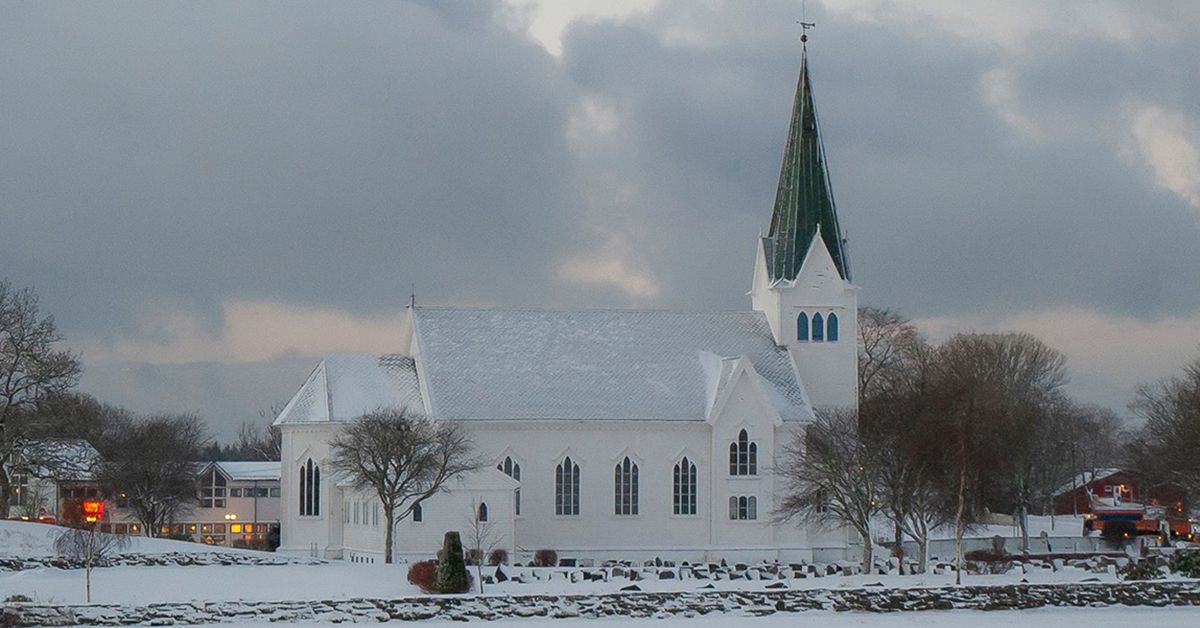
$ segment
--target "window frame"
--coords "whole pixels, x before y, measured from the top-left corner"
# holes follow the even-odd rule
[[[613,490],[614,502],[614,516],[623,518],[638,517],[640,510],[639,502],[640,496],[640,471],[638,463],[633,460],[626,454],[614,467],[614,486]]]
[[[672,483],[672,517],[691,518],[698,517],[698,508],[699,478],[698,467],[692,459],[684,455],[673,464]]]
[[[580,496],[581,480],[581,469],[579,463],[569,455],[565,455],[555,466],[554,477],[554,513],[556,517],[579,517],[582,509]]]

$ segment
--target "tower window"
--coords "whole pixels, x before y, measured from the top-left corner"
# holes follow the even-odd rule
[[[809,341],[810,336],[809,319],[807,313],[801,312],[797,318],[797,340],[803,342]]]
[[[423,510],[422,505],[418,503],[413,506],[411,510],[411,515],[413,523],[419,523],[423,521]]]
[[[757,500],[755,496],[731,496],[729,499],[729,520],[757,520]]]
[[[737,440],[730,445],[729,472],[731,476],[750,476],[757,475],[757,444],[749,440],[747,431],[743,429],[739,433]]]
[[[834,313],[830,313],[827,318],[826,327],[827,331],[826,336],[827,341],[832,342],[838,341],[839,337],[839,323],[837,315]]]
[[[821,342],[825,340],[825,330],[823,317],[819,312],[812,317],[812,340],[815,342]]]
[[[488,522],[488,508],[485,502],[480,502],[478,509],[478,518],[477,516],[479,522]]]

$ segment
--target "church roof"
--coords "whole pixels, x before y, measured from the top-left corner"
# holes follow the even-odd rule
[[[702,313],[636,310],[536,310],[415,307],[412,314],[422,376],[433,416],[450,419],[616,419],[705,420],[714,384],[709,356],[749,358],[783,420],[804,420],[813,415],[789,354],[775,343],[764,314],[757,312],[716,312]]]
[[[398,407],[424,412],[413,358],[397,355],[333,354],[321,360],[299,391],[285,407],[276,419],[274,424],[338,421],[351,419],[381,408]]]
[[[795,280],[818,229],[842,278],[850,281],[849,264],[840,230],[816,114],[805,52],[802,56],[800,73],[784,152],[772,219],[768,235],[769,245],[765,247],[768,273],[772,280]]]

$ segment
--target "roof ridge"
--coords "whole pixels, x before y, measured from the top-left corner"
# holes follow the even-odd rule
[[[661,308],[546,308],[520,307],[490,306],[416,306],[415,310],[440,311],[480,311],[513,312],[566,313],[655,313],[701,315],[724,314],[758,314],[761,312],[751,309],[739,310],[680,310]]]

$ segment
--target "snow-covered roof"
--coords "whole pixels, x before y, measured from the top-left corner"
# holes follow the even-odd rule
[[[1121,471],[1119,468],[1108,468],[1095,471],[1096,472],[1086,471],[1082,472],[1071,481],[1066,483],[1055,491],[1054,495],[1060,495],[1088,485],[1093,482],[1105,479]]]
[[[412,358],[398,355],[375,356],[364,354],[336,354],[325,357],[312,372],[303,386],[276,418],[274,424],[339,421],[345,421],[384,407],[400,407],[423,411],[415,366]]]
[[[595,310],[565,311],[415,307],[412,315],[422,375],[434,417],[452,419],[618,419],[705,420],[716,389],[731,372],[732,362],[716,366],[711,356],[748,359],[784,420],[811,419],[812,411],[788,351],[776,345],[765,316],[758,312],[686,312],[631,310]]]
[[[277,461],[217,461],[213,463],[232,481],[277,481],[281,479],[281,463]]]

